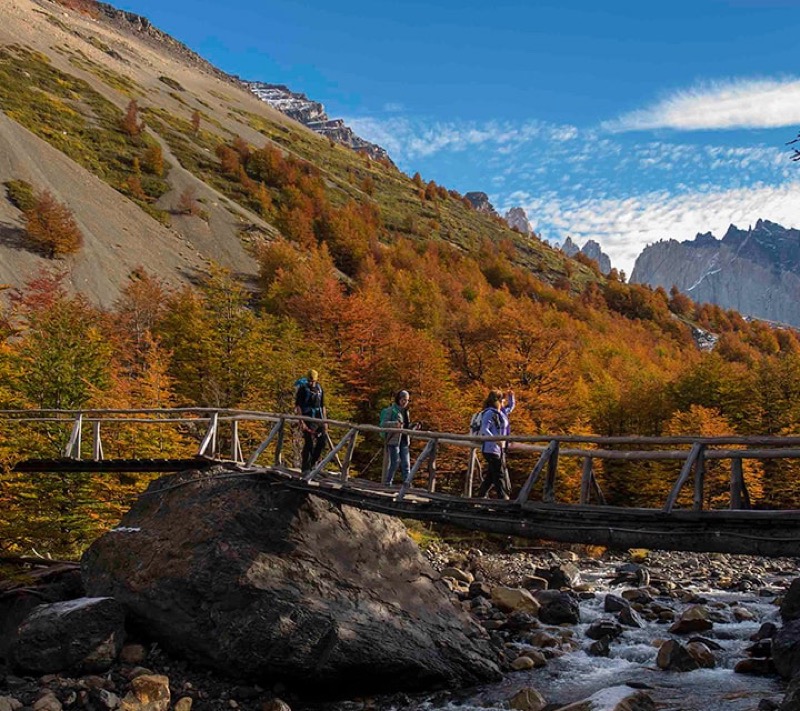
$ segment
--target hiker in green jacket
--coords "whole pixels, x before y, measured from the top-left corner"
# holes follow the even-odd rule
[[[392,484],[396,470],[400,467],[403,483],[409,483],[410,469],[409,435],[398,433],[385,433],[385,445],[388,451],[389,460],[383,483],[388,486]],[[380,426],[388,428],[410,429],[411,425],[408,407],[410,399],[409,391],[401,390],[395,396],[393,404],[383,409],[381,413]]]

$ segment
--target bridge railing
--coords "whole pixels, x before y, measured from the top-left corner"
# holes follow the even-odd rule
[[[349,481],[358,443],[371,436],[371,448],[375,449],[376,435],[403,433],[413,439],[417,453],[410,472],[412,481],[426,480],[424,487],[431,494],[437,492],[439,453],[452,448],[466,452],[462,495],[471,496],[479,459],[478,451],[484,441],[507,441],[508,453],[533,456],[536,461],[515,496],[516,505],[527,505],[535,488],[541,486],[543,503],[555,503],[560,460],[568,459],[580,462],[579,504],[607,503],[596,473],[596,462],[674,462],[682,466],[663,504],[663,512],[673,511],[685,486],[692,480],[692,509],[703,509],[708,461],[730,460],[730,509],[750,508],[751,501],[743,470],[743,461],[800,458],[800,437],[731,436],[715,437],[678,436],[672,437],[606,437],[583,435],[516,435],[505,437],[486,437],[434,431],[401,430],[328,419],[307,418],[292,414],[209,408],[177,408],[171,409],[13,410],[0,411],[0,425],[49,426],[63,432],[63,457],[72,461],[105,462],[103,434],[114,427],[168,426],[182,430],[186,448],[193,456],[235,463],[244,467],[268,466],[288,470],[295,469],[286,459],[287,442],[297,439],[292,426],[302,422],[326,426],[329,449],[317,466],[303,476],[308,482],[332,473],[342,483]],[[411,486],[404,485],[396,495],[400,499],[407,495]],[[336,442],[329,433],[336,432]]]

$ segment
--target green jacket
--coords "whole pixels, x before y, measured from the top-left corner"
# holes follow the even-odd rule
[[[398,422],[401,427],[408,422],[408,414],[398,404],[394,403],[386,407],[381,411],[380,418],[380,427],[389,427]],[[397,444],[400,442],[401,434],[381,433],[381,437],[385,439],[387,444]]]

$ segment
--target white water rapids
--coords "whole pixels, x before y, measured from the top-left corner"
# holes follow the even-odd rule
[[[735,664],[748,656],[744,650],[753,643],[750,638],[765,621],[781,625],[774,597],[759,597],[756,592],[730,593],[702,585],[683,588],[704,597],[708,608],[741,605],[755,615],[755,621],[714,623],[713,629],[701,634],[723,648],[714,652],[716,668],[681,673],[663,671],[656,666],[657,649],[653,640],[675,638],[685,644],[692,635],[676,636],[668,632],[669,624],[645,622],[642,629],[626,627],[623,635],[612,642],[609,658],[589,656],[584,650],[591,642],[584,633],[593,621],[604,617],[610,619],[616,616],[602,611],[605,593],[620,594],[625,587],[610,588],[602,579],[608,576],[608,569],[582,573],[583,579],[595,585],[595,599],[580,602],[581,622],[573,627],[583,649],[549,660],[545,668],[507,674],[502,682],[484,687],[446,701],[432,698],[392,706],[396,709],[417,709],[421,711],[479,711],[508,708],[508,699],[523,687],[532,687],[538,690],[548,702],[563,705],[584,699],[601,690],[620,685],[630,684],[636,688],[644,688],[656,703],[660,711],[753,711],[764,698],[779,703],[783,696],[783,687],[777,676],[763,677],[733,673]],[[688,606],[671,599],[659,599],[679,614]]]

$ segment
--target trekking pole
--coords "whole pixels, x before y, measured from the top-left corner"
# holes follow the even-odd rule
[[[362,477],[373,463],[377,457],[385,448],[380,448],[382,449],[377,450],[367,464],[361,471],[359,477],[360,478]]]

